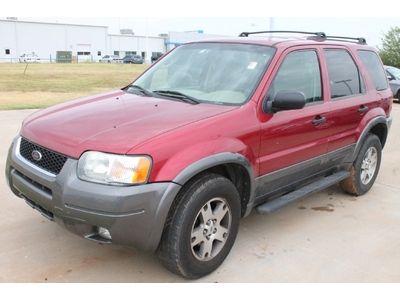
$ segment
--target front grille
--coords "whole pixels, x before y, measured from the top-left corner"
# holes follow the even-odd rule
[[[65,156],[40,146],[32,143],[24,138],[21,138],[20,149],[20,155],[33,164],[55,175],[59,174],[67,159],[67,157]],[[32,156],[32,151],[36,150],[40,152],[42,156],[39,161],[34,160]]]

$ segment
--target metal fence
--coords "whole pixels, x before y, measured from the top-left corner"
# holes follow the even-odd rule
[[[92,56],[86,56],[82,57],[78,56],[74,56],[73,55],[72,60],[68,60],[56,59],[56,57],[49,55],[51,56],[45,57],[39,57],[32,59],[25,59],[21,57],[0,57],[0,63],[76,63],[122,63],[122,59],[118,60],[113,60],[109,62],[107,61],[102,61],[101,58],[95,58]]]

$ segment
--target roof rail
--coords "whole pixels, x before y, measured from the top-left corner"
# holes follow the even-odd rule
[[[296,31],[259,31],[255,32],[243,32],[238,36],[241,37],[247,37],[250,35],[256,34],[273,33],[290,33],[301,34],[314,35],[318,37],[319,38],[326,38],[326,34],[323,32],[314,32]]]
[[[334,36],[326,36],[326,39],[330,40],[345,41],[352,41],[357,43],[360,44],[366,45],[367,43],[366,39],[362,37],[352,37]]]
[[[311,35],[314,37],[309,37],[309,39],[326,40],[347,41],[354,42],[360,44],[366,45],[367,43],[366,39],[362,37],[355,37],[333,36],[328,36],[323,32],[315,32],[295,31],[258,31],[254,32],[243,32],[238,36],[241,37],[247,37],[250,35],[258,34],[275,33],[287,33],[302,34]]]

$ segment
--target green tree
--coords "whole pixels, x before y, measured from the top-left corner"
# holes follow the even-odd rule
[[[400,67],[400,27],[396,27],[391,28],[387,33],[385,33],[382,39],[382,48],[378,50],[384,64],[397,67]]]

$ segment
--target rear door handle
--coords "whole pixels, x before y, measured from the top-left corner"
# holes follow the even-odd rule
[[[318,116],[315,117],[312,121],[313,125],[318,126],[316,125],[324,124],[326,121],[326,117],[318,115]]]
[[[358,110],[359,113],[364,113],[368,111],[369,109],[369,107],[365,105],[361,105]]]

